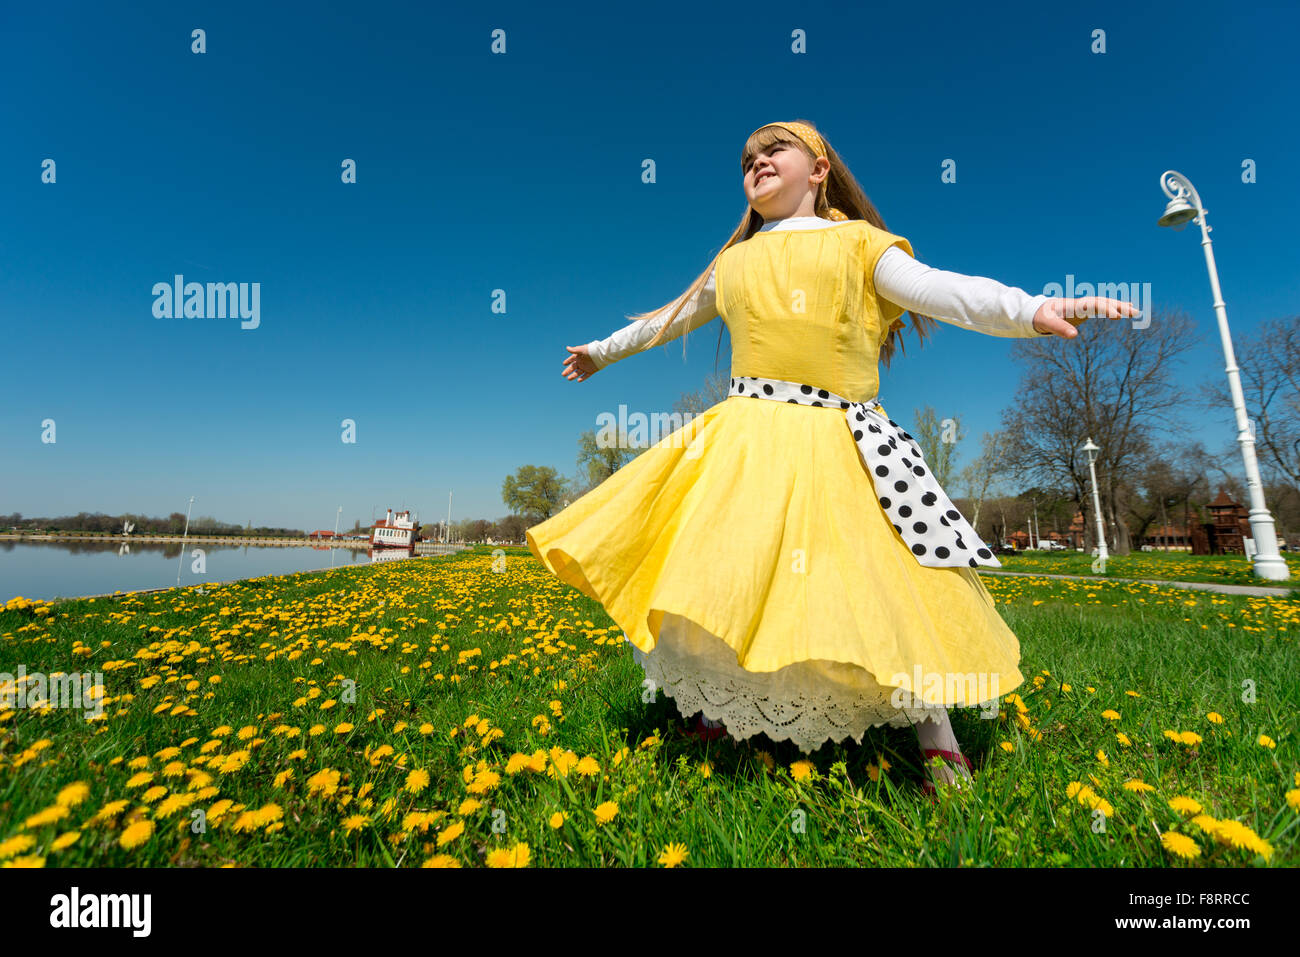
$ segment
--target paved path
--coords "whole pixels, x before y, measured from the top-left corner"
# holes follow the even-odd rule
[[[1253,586],[1197,582],[1189,582],[1143,579],[1132,579],[1102,576],[1087,576],[1052,574],[1037,572],[1020,572],[979,568],[980,574],[1030,576],[1077,580],[1093,582],[1137,582],[1188,589],[1213,591],[1223,593],[1267,597],[1287,597],[1293,589],[1300,588],[1300,581],[1293,585],[1277,587]]]

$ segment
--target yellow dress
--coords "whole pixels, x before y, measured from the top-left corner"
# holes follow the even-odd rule
[[[1018,644],[974,568],[921,566],[886,516],[842,410],[730,395],[641,453],[594,489],[525,533],[530,550],[550,571],[602,604],[624,633],[653,687],[672,697],[683,716],[702,711],[739,739],[761,732],[810,752],[827,740],[856,739],[874,725],[902,726],[926,718],[937,706],[988,706],[1022,683]],[[718,311],[730,330],[733,376],[759,376],[811,384],[858,403],[877,395],[879,346],[902,308],[877,297],[871,279],[877,258],[892,244],[913,252],[907,240],[857,219],[822,228],[761,231],[721,253],[714,271]]]

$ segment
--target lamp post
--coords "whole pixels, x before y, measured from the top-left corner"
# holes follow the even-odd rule
[[[1170,199],[1157,225],[1181,229],[1194,218],[1199,224],[1224,354],[1229,385],[1245,469],[1247,491],[1250,499],[1249,520],[1254,541],[1253,570],[1257,576],[1270,580],[1284,581],[1291,577],[1289,568],[1279,553],[1274,521],[1265,504],[1255,451],[1254,431],[1247,415],[1210,238],[1205,209],[1197,192],[1189,180],[1178,172],[1170,170],[1161,175],[1161,188]]]
[[[1095,517],[1097,527],[1098,545],[1098,556],[1103,571],[1108,554],[1101,514],[1095,469],[1095,458],[1101,447],[1095,445],[1089,436],[1085,443],[1081,448],[1087,457],[1091,475]]]
[[[182,546],[178,563],[177,585],[179,588],[184,556],[185,543],[187,539],[189,520],[193,502],[195,499],[191,496],[187,507],[186,520],[183,536]]]

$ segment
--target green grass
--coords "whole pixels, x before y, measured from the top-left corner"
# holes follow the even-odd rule
[[[922,795],[915,734],[909,729],[873,728],[860,744],[829,744],[807,757],[787,742],[687,739],[671,699],[642,702],[641,675],[619,630],[598,605],[554,578],[524,549],[478,549],[460,555],[251,580],[196,594],[192,589],[0,611],[0,671],[102,671],[109,699],[101,722],[65,709],[0,711],[0,858],[57,866],[416,866],[441,854],[467,867],[483,864],[490,853],[528,844],[529,866],[648,866],[673,842],[686,845],[685,866],[1296,866],[1300,816],[1285,796],[1299,787],[1295,706],[1300,697],[1300,601],[1215,595],[1111,580],[1092,582],[989,576],[984,579],[1022,645],[1022,718],[1011,695],[993,721],[965,708],[951,711],[956,734],[977,768],[975,787],[931,803]],[[1212,818],[1239,820],[1272,845],[1269,857],[1215,839],[1167,804],[1175,795],[1194,798]],[[1162,847],[1159,834],[1171,828],[1194,839],[1201,855],[1186,861]],[[155,823],[152,835],[132,850],[119,843],[128,818]],[[1087,786],[1109,805],[1109,817],[1070,797],[1071,781]],[[540,752],[550,770],[506,772],[512,755]],[[307,781],[325,768],[340,772],[336,791],[312,793]],[[88,785],[88,797],[58,812],[58,794],[76,781]],[[212,813],[222,799],[236,805],[198,831],[190,812]],[[553,765],[589,756],[600,768],[593,776]],[[415,768],[428,773],[428,787],[414,793],[405,787]],[[594,809],[615,801],[618,815],[598,824]],[[1199,744],[1173,742],[1163,732],[1197,732]],[[127,802],[110,820],[94,820],[105,804]],[[1156,790],[1137,794],[1121,787],[1135,778]],[[354,814],[367,820],[350,834],[343,824]],[[55,850],[56,838],[76,832],[76,842]],[[188,803],[168,815],[160,811],[167,800]],[[569,814],[559,829],[548,823],[557,811]],[[140,770],[153,780],[127,786]]]
[[[1089,576],[1108,579],[1144,579],[1260,586],[1300,589],[1300,556],[1289,552],[1280,553],[1293,575],[1289,581],[1273,581],[1260,578],[1254,573],[1252,563],[1243,555],[1194,555],[1184,552],[1133,552],[1128,555],[1110,555],[1105,565],[1105,573],[1092,571],[1098,557],[1082,552],[1025,550],[1013,556],[998,556],[1006,570]]]

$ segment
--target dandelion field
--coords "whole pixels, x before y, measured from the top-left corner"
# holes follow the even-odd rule
[[[1229,866],[1295,866],[1300,860],[1300,760],[1296,748],[1300,600],[1219,595],[1116,580],[1078,581],[987,575],[985,582],[1021,643],[1024,684],[1005,697],[997,719],[954,708],[953,728],[976,769],[975,788],[925,798],[914,731],[884,728],[805,756],[787,742],[688,739],[670,698],[643,699],[642,676],[619,629],[597,604],[551,576],[525,549],[481,549],[456,555],[52,605],[13,600],[0,611],[0,672],[102,672],[102,717],[41,705],[0,709],[0,863],[4,866],[582,866]]]

